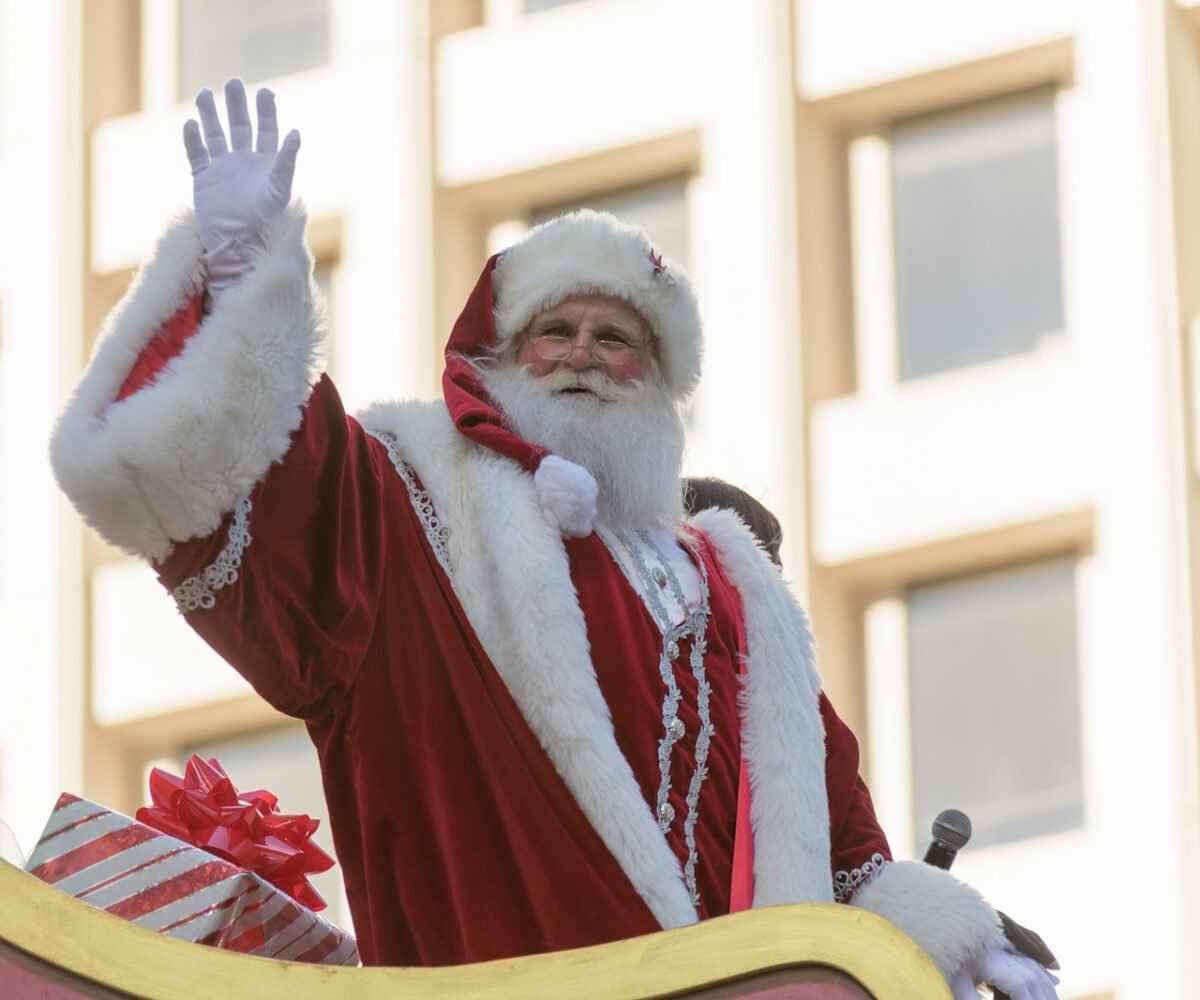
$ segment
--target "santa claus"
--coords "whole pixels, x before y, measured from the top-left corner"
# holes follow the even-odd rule
[[[447,343],[443,400],[381,404],[349,417],[317,364],[323,333],[301,207],[290,200],[299,133],[279,139],[273,95],[259,90],[256,143],[241,82],[225,86],[231,149],[207,89],[183,135],[195,185],[195,211],[174,221],[108,321],[94,357],[57,427],[51,453],[59,482],[88,522],[113,543],[152,562],[188,622],[276,708],[305,722],[318,752],[334,839],[364,961],[404,965],[472,962],[612,941],[758,905],[838,900],[890,919],[927,951],[961,997],[985,977],[1019,998],[1055,996],[1042,968],[1008,949],[996,912],[974,890],[927,864],[892,861],[859,771],[857,742],[822,693],[807,617],[745,526],[727,509],[682,518],[679,479],[684,433],[678,409],[700,379],[702,328],[689,279],[639,232],[607,215],[584,211],[550,221],[486,264]]]

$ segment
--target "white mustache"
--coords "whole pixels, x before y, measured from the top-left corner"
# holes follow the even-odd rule
[[[616,402],[631,401],[641,397],[645,385],[639,379],[621,383],[615,381],[600,371],[593,369],[578,372],[567,369],[559,369],[537,379],[548,395],[556,395],[568,389],[585,389],[604,402]]]

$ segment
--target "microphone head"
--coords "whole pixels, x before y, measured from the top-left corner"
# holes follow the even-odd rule
[[[966,845],[972,834],[971,820],[962,812],[955,809],[948,809],[939,813],[932,824],[931,831],[934,840],[940,842],[957,851]]]

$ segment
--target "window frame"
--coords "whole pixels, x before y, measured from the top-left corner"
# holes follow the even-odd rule
[[[914,109],[890,116],[884,123],[860,129],[849,138],[845,154],[850,231],[850,269],[856,394],[877,399],[931,379],[957,377],[993,366],[1017,363],[1071,347],[1071,304],[1069,292],[1069,232],[1066,205],[1069,176],[1062,137],[1064,131],[1063,82],[1049,81],[1035,85],[975,98],[964,104]],[[901,378],[901,343],[898,309],[897,252],[895,237],[895,194],[893,185],[891,127],[916,118],[982,109],[999,102],[1031,97],[1047,90],[1050,94],[1055,135],[1055,157],[1058,181],[1059,266],[1063,316],[1063,326],[1036,348],[906,379]]]
[[[1073,561],[1076,655],[1074,666],[1078,680],[1079,780],[1082,803],[1082,821],[1074,827],[1008,839],[979,846],[976,853],[1019,851],[1058,838],[1087,834],[1092,819],[1088,768],[1086,703],[1087,601],[1091,556],[1083,549],[1017,552],[1003,561],[947,568],[931,576],[920,575],[898,581],[864,601],[861,617],[866,708],[867,778],[877,815],[896,858],[922,857],[930,839],[930,831],[916,828],[916,781],[912,735],[912,664],[910,658],[908,592],[913,587],[946,583],[1062,559]],[[959,805],[948,800],[942,808],[955,808]]]
[[[140,0],[142,112],[159,112],[190,102],[192,95],[180,93],[180,46],[181,34],[179,0]],[[296,73],[308,73],[330,68],[338,62],[337,37],[337,23],[340,13],[341,0],[329,0],[330,62],[322,67],[309,67]],[[224,121],[223,103],[218,97],[218,107]]]

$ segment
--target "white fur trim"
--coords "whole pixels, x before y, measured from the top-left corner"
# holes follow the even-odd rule
[[[472,443],[457,431],[440,403],[377,404],[359,417],[368,430],[393,434],[400,454],[409,462],[434,500],[440,520],[446,525],[452,584],[476,634],[538,740],[597,833],[663,928],[674,928],[697,920],[676,858],[664,837],[615,738],[611,717],[593,670],[584,622],[560,534],[542,516],[532,478],[513,462]]]
[[[584,538],[592,532],[597,512],[598,485],[592,475],[581,466],[555,455],[549,455],[542,460],[534,476],[534,484],[543,515],[550,526],[568,537]]]
[[[175,543],[213,532],[224,516],[286,452],[316,376],[315,356],[323,325],[315,312],[311,280],[312,261],[304,245],[305,212],[297,203],[276,220],[266,234],[267,252],[240,284],[225,291],[183,351],[151,383],[126,400],[112,402],[139,355],[163,324],[203,286],[204,266],[199,236],[190,212],[177,218],[160,239],[153,255],[107,321],[93,359],[57,425],[51,446],[52,463],[59,483],[85,519],[112,543],[145,559],[162,560]]]
[[[926,951],[947,980],[971,965],[988,949],[1004,946],[1005,938],[998,915],[977,890],[961,882],[948,872],[920,862],[902,861],[887,864],[880,873],[854,895],[850,903],[868,910],[890,921]]]
[[[493,278],[497,335],[501,349],[538,314],[577,294],[602,294],[626,300],[646,319],[658,341],[660,361],[667,386],[676,400],[691,394],[699,380],[702,355],[702,333],[698,304],[686,275],[675,262],[661,258],[661,268],[652,261],[653,246],[645,234],[608,214],[585,209],[556,218],[535,228],[522,241],[506,250],[496,265]]]
[[[814,643],[806,614],[787,588],[779,572],[757,544],[749,530],[733,511],[714,508],[700,512],[689,523],[711,539],[723,567],[741,596],[747,641],[747,672],[740,700],[743,722],[743,748],[751,784],[751,824],[754,835],[754,906],[832,900],[828,799],[825,781],[825,733],[819,710],[820,679],[816,669]]]

